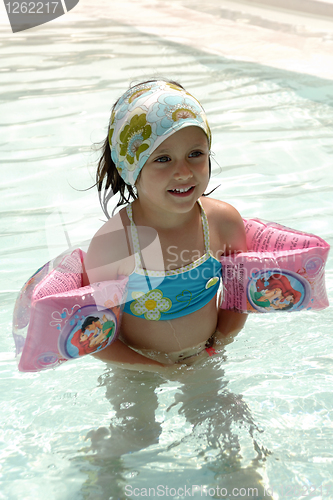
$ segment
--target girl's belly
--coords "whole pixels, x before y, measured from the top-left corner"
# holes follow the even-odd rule
[[[164,362],[174,362],[196,354],[204,349],[206,343],[214,333],[216,329],[218,314],[216,302],[216,296],[209,303],[199,310],[191,314],[175,319],[171,320],[149,321],[124,313],[121,325],[120,339],[130,347],[148,357]]]

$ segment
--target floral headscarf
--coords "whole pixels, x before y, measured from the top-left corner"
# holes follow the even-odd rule
[[[192,126],[200,127],[207,136],[210,148],[211,142],[211,134],[205,113],[200,103],[189,93],[177,85],[162,81],[153,81],[136,86],[128,90],[117,102],[111,116],[109,132],[109,141],[112,159],[120,175],[127,184],[134,186],[140,172],[149,157],[162,142],[177,131],[185,127]]]

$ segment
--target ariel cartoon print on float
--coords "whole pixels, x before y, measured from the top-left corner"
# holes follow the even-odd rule
[[[308,294],[308,283],[300,276],[295,273],[286,273],[287,275],[280,273],[271,274],[266,272],[264,274],[258,275],[250,283],[248,291],[248,298],[254,307],[259,308],[263,308],[271,310],[282,310],[301,309],[305,298]]]
[[[92,353],[103,348],[108,344],[109,340],[113,335],[115,331],[115,323],[104,314],[102,318],[91,316],[86,317],[81,326],[68,340],[72,346],[74,346],[78,351],[77,356],[80,356]]]

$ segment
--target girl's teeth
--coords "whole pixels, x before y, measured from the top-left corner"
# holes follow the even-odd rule
[[[190,187],[186,189],[174,189],[173,192],[183,193],[186,192],[192,188]]]

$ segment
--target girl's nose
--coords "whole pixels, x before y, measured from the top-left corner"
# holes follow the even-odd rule
[[[191,178],[193,175],[192,170],[190,169],[188,164],[184,161],[181,161],[177,163],[174,173],[174,177],[177,179],[181,179],[185,180]]]

